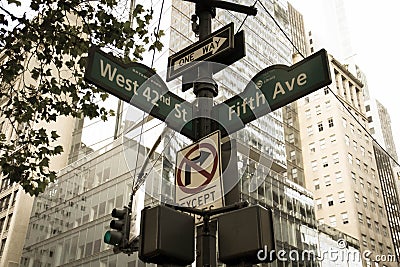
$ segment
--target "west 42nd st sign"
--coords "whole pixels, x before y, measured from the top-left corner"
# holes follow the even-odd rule
[[[248,123],[262,116],[321,88],[330,84],[331,80],[327,51],[323,49],[319,51],[290,67],[283,65],[274,65],[259,72],[248,84],[243,92],[227,100],[213,108],[213,118],[220,123],[220,129],[223,136],[228,135],[243,128]]]
[[[142,64],[133,62],[128,64],[121,63],[118,59],[103,52],[96,47],[92,47],[89,51],[89,59],[85,74],[85,79],[107,91],[117,97],[125,101],[159,119],[166,122],[169,127],[192,139],[194,135],[191,122],[192,116],[192,105],[178,96],[169,91],[165,83],[158,74],[148,67]]]

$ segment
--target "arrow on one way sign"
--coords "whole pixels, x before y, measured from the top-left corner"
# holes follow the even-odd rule
[[[184,57],[180,59],[181,60],[175,62],[173,69],[176,70],[182,67],[191,62],[200,60],[200,59],[209,54],[214,55],[223,45],[227,40],[227,38],[219,37],[213,37],[211,42],[207,43],[203,46],[191,53],[188,57]]]
[[[202,40],[195,43],[187,47],[173,55],[168,58],[168,63],[167,82],[183,74],[187,70],[199,64],[203,61],[212,61],[214,57],[221,56],[224,52],[234,48],[234,26],[232,22],[224,27],[212,33],[207,37]]]

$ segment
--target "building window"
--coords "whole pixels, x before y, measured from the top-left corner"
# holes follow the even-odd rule
[[[348,127],[347,126],[347,120],[344,118],[342,118],[342,123],[344,128]]]
[[[290,158],[293,162],[296,158],[296,152],[297,151],[293,150],[291,151],[290,152]]]
[[[374,224],[375,222],[375,230],[378,234],[380,231],[379,222],[375,221]]]
[[[358,217],[359,223],[363,224],[363,217],[362,213],[358,213]]]
[[[348,153],[348,161],[351,165],[353,163],[352,154]]]
[[[353,147],[356,152],[357,150],[357,143],[354,139],[353,141]]]
[[[362,146],[360,146],[361,155],[364,157],[365,155],[365,148]]]
[[[333,216],[329,216],[330,224],[332,227],[336,227],[336,219],[335,215],[331,215]]]
[[[292,144],[294,143],[294,133],[290,133],[288,136],[288,142]]]
[[[293,126],[293,118],[291,117],[287,119],[287,123],[289,126]]]
[[[374,212],[375,212],[376,209],[375,204],[372,200],[370,203],[371,211]]]
[[[382,231],[384,236],[387,236],[388,235],[387,228],[386,226],[382,226]]]
[[[350,142],[349,143],[349,139],[350,141],[349,136],[345,135],[345,143],[348,147]]]
[[[4,250],[7,239],[5,238],[1,240],[0,251],[0,258],[3,254]]]
[[[340,171],[335,173],[336,178],[336,182],[338,183],[342,183],[343,181],[343,179]]]
[[[310,101],[308,96],[303,99],[305,99],[305,103],[308,104]]]
[[[370,105],[366,105],[366,112],[370,111]]]
[[[322,200],[320,199],[316,199],[316,205],[318,210],[322,209]]]
[[[354,183],[356,183],[356,176],[354,172],[351,172],[351,176]]]
[[[325,139],[321,139],[320,141],[319,139],[320,149],[322,150],[326,148]]]
[[[359,180],[361,188],[364,188],[364,180],[361,176]]]
[[[331,104],[330,100],[329,100],[325,102],[325,106],[327,110],[329,110],[331,106]]]
[[[359,159],[357,157],[356,159],[356,163],[359,168],[360,170],[361,168],[361,164]]]
[[[316,151],[315,148],[315,143],[310,143],[309,146],[310,152],[315,152]]]
[[[367,188],[369,192],[372,192],[372,187],[370,182],[367,182]]]
[[[318,128],[319,132],[323,131],[323,126],[322,122],[319,122],[318,124]]]
[[[324,88],[324,93],[325,95],[329,94],[329,88],[327,87]]]
[[[330,128],[334,126],[333,119],[334,118],[329,118],[328,120],[328,124],[329,128]]]
[[[320,189],[320,184],[319,179],[314,179],[316,180],[313,180],[314,185],[314,189],[316,190]]]
[[[292,173],[292,177],[294,180],[298,178],[297,171],[296,167],[295,169],[294,167],[291,172]]]
[[[310,137],[313,133],[313,131],[312,126],[308,126],[307,128],[307,132]]]
[[[374,252],[375,250],[375,240],[371,238],[370,240],[371,244],[371,247]]]
[[[358,204],[359,201],[359,193],[358,192],[354,192],[355,200]]]
[[[322,106],[318,105],[314,108],[316,109],[316,114],[319,115],[321,114],[321,107]]]
[[[367,207],[367,198],[365,197],[363,197],[363,203],[364,207]]]
[[[336,142],[336,138],[335,134],[334,134],[330,136],[330,139],[331,143],[335,143]]]
[[[329,206],[333,206],[334,202],[333,201],[333,197],[334,196],[331,195],[327,196],[328,207]]]
[[[375,193],[378,198],[379,196],[379,191],[378,187],[375,187]]]
[[[363,246],[367,246],[367,239],[366,235],[362,234],[362,242]]]
[[[336,153],[332,154],[333,158],[334,165],[335,164],[339,163],[339,155],[337,151]]]
[[[354,135],[354,125],[350,123],[351,134],[352,132]]]
[[[368,217],[366,217],[366,221],[368,228],[371,228],[371,219]]]
[[[317,161],[312,161],[311,164],[312,170],[315,171],[317,170]]]
[[[382,206],[378,205],[379,212],[381,216],[384,216],[383,210]]]
[[[348,219],[348,213],[346,212],[342,213],[341,212],[342,218],[342,223],[344,224],[348,224],[349,220]]]
[[[325,177],[324,175],[325,185],[326,186],[328,186],[326,187],[331,186],[331,182],[330,175],[326,175]]]
[[[345,201],[345,196],[344,191],[342,191],[338,193],[339,204],[340,203],[344,203]]]
[[[309,109],[308,108],[305,112],[306,118],[309,119],[311,118],[311,110]]]
[[[323,157],[322,159],[323,167],[328,167],[328,161],[327,157]]]

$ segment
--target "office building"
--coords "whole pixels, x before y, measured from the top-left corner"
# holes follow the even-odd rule
[[[330,55],[330,70],[333,83],[327,88],[321,89],[310,95],[303,98],[299,108],[304,164],[306,187],[314,193],[317,219],[320,224],[326,224],[360,240],[360,248],[361,252],[368,250],[374,255],[382,254],[394,254],[393,244],[389,233],[390,227],[384,201],[384,197],[374,156],[373,141],[365,130],[367,126],[367,120],[362,92],[362,83],[338,61]],[[385,266],[394,266],[392,262]],[[364,261],[365,265],[370,263]]]
[[[29,215],[31,212],[33,201],[33,197],[23,191],[21,186],[15,183],[11,183],[9,179],[0,175],[0,266],[18,266],[26,236],[27,226],[29,222]],[[38,129],[41,127],[45,128],[48,132],[55,130],[60,136],[59,140],[53,145],[60,145],[64,146],[64,152],[50,160],[50,168],[56,171],[67,165],[67,159],[71,138],[70,138],[73,122],[73,118],[61,117],[55,122],[51,123],[38,122],[31,127]],[[19,125],[12,122],[12,119],[7,118],[4,114],[0,113],[0,134],[4,134],[5,138],[5,142],[9,142],[18,138],[16,134],[16,129],[23,129],[23,125]],[[5,54],[0,52],[0,65],[7,60]],[[5,97],[0,100],[0,107],[7,104],[8,99]],[[16,149],[26,149],[23,146]]]

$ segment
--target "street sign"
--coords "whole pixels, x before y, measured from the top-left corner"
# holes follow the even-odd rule
[[[183,74],[183,72],[198,65],[203,61],[209,60],[211,61],[215,57],[234,47],[234,29],[233,22],[227,25],[211,34],[203,40],[195,43],[176,53],[168,58],[168,69],[167,76],[166,80],[169,81]]]
[[[134,62],[127,64],[122,63],[119,59],[103,52],[95,46],[89,49],[89,58],[85,74],[85,79],[95,85],[100,87],[108,92],[159,119],[165,122],[169,128],[171,128],[192,139],[194,138],[191,119],[192,119],[192,104],[169,91],[165,83],[155,71],[148,67],[142,64]]]
[[[243,30],[234,35],[234,46],[232,49],[226,50],[226,53],[221,53],[213,57],[211,65],[213,74],[215,74],[224,69],[228,66],[234,63],[242,58],[246,55],[245,44],[245,36]],[[182,77],[182,91],[184,92],[188,90],[193,87],[193,84],[197,78],[198,74],[197,70],[191,69],[183,72]]]
[[[251,79],[243,92],[212,108],[212,116],[216,121],[220,123],[219,128],[223,137],[243,128],[245,124],[300,98],[330,84],[331,80],[327,51],[323,49],[319,51],[290,67],[283,65],[273,65],[261,71]]]
[[[212,206],[215,208],[223,206],[221,176],[220,138],[220,132],[218,131],[210,135],[205,137],[185,148],[177,152],[175,191],[175,202],[179,205],[189,207],[204,208]]]

